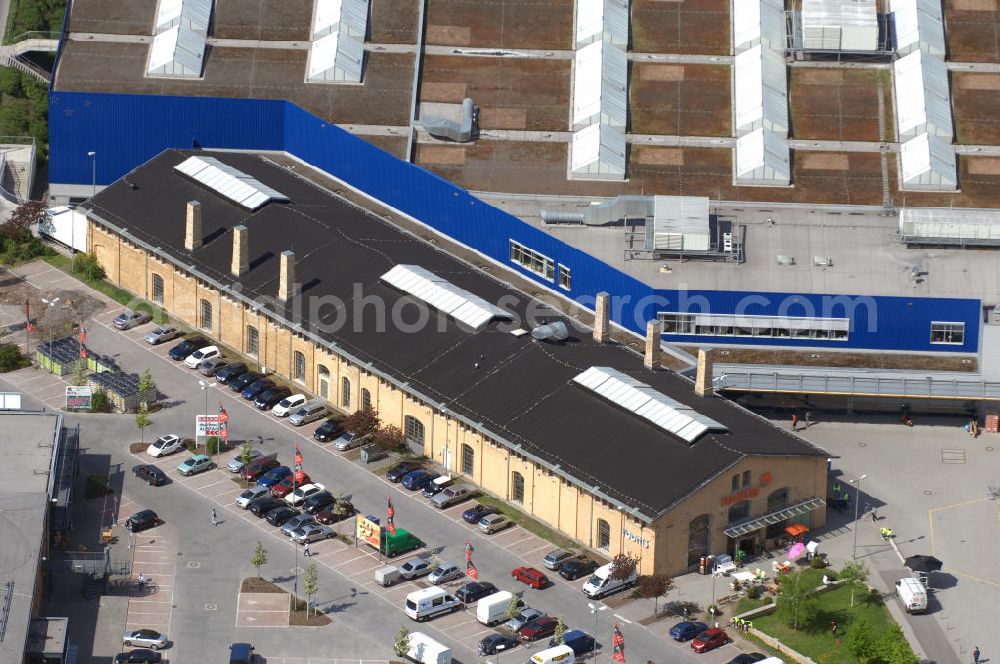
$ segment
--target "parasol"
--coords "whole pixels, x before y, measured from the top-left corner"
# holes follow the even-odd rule
[[[943,566],[943,562],[933,556],[923,555],[913,555],[905,559],[904,566],[915,572],[920,572],[927,573],[940,571]]]
[[[805,550],[806,546],[802,542],[798,542],[793,544],[789,550],[787,557],[789,560],[793,560],[797,558],[802,555]]]

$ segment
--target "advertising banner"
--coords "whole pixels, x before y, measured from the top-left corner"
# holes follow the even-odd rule
[[[221,437],[220,420],[219,416],[215,415],[196,415],[196,428],[195,437]]]
[[[77,410],[90,410],[92,405],[92,399],[93,391],[91,386],[66,386],[66,410],[72,411]]]
[[[356,535],[358,539],[367,543],[377,549],[380,549],[380,537],[381,529],[380,525],[359,514],[357,518],[357,530]]]

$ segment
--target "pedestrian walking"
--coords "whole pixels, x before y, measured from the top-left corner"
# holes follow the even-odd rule
[[[140,573],[138,577],[138,584],[140,593],[144,591],[144,589],[146,582],[146,578],[145,578],[143,573]]]
[[[304,548],[303,553],[304,557],[311,557],[311,554],[308,541],[306,541],[304,545]]]
[[[877,523],[879,518],[875,509],[876,508],[872,508],[871,513],[871,518],[873,523]]]
[[[213,527],[218,525],[217,514],[215,509],[213,507],[211,514],[211,519]]]
[[[841,484],[839,482],[835,482],[833,486],[833,492],[835,497],[839,496],[841,494],[842,490]]]
[[[972,654],[973,656],[974,664],[979,664],[980,658],[980,651],[978,647],[979,646],[975,646]]]
[[[805,428],[807,428],[808,429],[811,425],[811,415],[812,415],[810,411],[806,411],[805,414]]]
[[[832,620],[831,623],[831,629],[833,637],[837,637],[838,625],[836,621],[837,620]]]
[[[792,414],[791,419],[791,425],[792,431],[797,431],[798,415],[796,414]]]

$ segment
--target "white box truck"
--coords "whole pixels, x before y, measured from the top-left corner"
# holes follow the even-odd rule
[[[478,621],[487,626],[492,626],[500,623],[506,620],[506,611],[513,596],[511,592],[505,591],[499,591],[495,593],[480,599],[477,603],[476,616]],[[524,604],[519,601],[519,604]]]
[[[637,581],[637,572],[633,571],[631,575],[625,579],[611,579],[612,564],[610,563],[596,569],[582,588],[583,593],[589,597],[595,599],[601,598],[622,590],[632,587]]]
[[[452,653],[451,649],[421,632],[410,632],[409,637],[409,648],[406,654],[407,658],[419,664],[452,664]]]
[[[928,607],[928,601],[926,589],[922,583],[916,578],[909,577],[903,578],[896,582],[896,588],[897,594],[907,613],[922,613],[927,611]]]

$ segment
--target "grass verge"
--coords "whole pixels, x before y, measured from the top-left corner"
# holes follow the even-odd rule
[[[557,547],[570,548],[578,548],[579,544],[532,518],[501,500],[481,493],[476,499],[481,503],[496,508],[502,513],[507,516],[519,526],[532,533],[552,543]]]
[[[162,309],[102,279],[88,279],[73,269],[73,261],[64,255],[56,254],[56,255],[42,257],[47,263],[75,278],[90,287],[102,293],[120,304],[131,307],[133,310],[147,313],[151,316],[154,323],[161,324],[168,321],[168,317]]]

